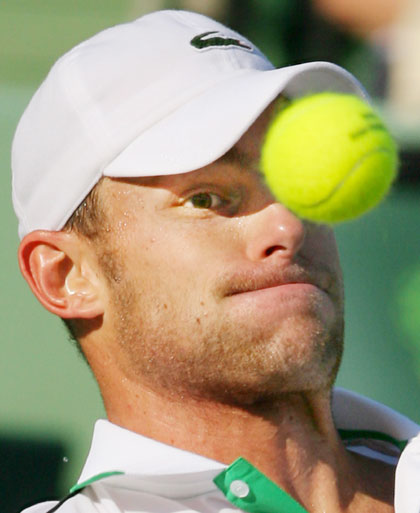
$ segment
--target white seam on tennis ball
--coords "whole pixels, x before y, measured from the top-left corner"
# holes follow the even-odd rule
[[[373,155],[379,153],[384,153],[393,154],[390,150],[386,148],[379,147],[374,149],[363,155],[354,165],[350,170],[335,186],[330,192],[327,196],[315,203],[307,203],[309,204],[293,202],[295,203],[293,204],[299,207],[310,208],[314,208],[320,206],[331,199],[341,188],[345,183],[357,170],[363,163],[367,159]]]

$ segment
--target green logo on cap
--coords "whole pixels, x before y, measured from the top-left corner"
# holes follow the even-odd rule
[[[210,31],[198,35],[193,38],[190,42],[192,46],[200,50],[209,48],[220,47],[229,47],[233,46],[242,48],[251,51],[254,49],[238,39],[228,37],[224,36],[216,31]],[[211,37],[207,37],[213,34],[218,34],[217,36]]]

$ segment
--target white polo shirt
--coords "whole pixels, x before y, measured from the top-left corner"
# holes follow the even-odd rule
[[[77,485],[73,487],[69,496],[61,502],[46,502],[26,509],[24,513],[44,513],[56,511],[62,513],[227,513],[242,511],[253,513],[307,513],[303,507],[244,459],[240,458],[228,466],[207,458],[163,444],[117,426],[104,419],[96,422],[91,449]],[[337,427],[348,449],[396,465],[395,513],[420,513],[420,427],[405,417],[378,403],[342,389],[334,389],[333,412]]]

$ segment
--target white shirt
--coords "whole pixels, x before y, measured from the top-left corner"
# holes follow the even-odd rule
[[[58,513],[227,513],[242,511],[266,513],[306,513],[302,507],[245,460],[238,460],[228,467],[216,461],[158,442],[117,426],[103,419],[96,422],[91,449],[77,485],[73,488],[74,492],[81,491],[66,501],[57,509]],[[397,465],[395,491],[395,513],[420,513],[420,427],[402,415],[376,402],[347,391],[335,388],[333,399],[333,411],[336,424],[350,450]],[[46,502],[26,509],[24,513],[46,513],[56,506],[57,502]],[[402,454],[394,444],[403,440],[409,441]]]

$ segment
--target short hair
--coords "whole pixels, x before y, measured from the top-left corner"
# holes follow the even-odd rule
[[[76,209],[66,223],[62,230],[69,232],[74,232],[90,240],[97,238],[100,235],[102,226],[101,221],[104,221],[104,214],[103,203],[101,202],[99,190],[103,182],[104,178],[102,177]]]

